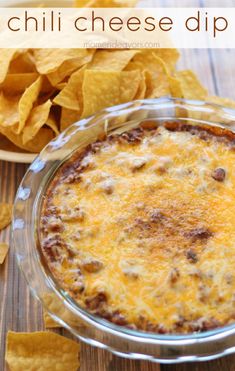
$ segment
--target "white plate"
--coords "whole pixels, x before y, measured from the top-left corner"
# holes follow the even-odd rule
[[[0,160],[12,162],[19,163],[30,163],[34,160],[37,155],[36,154],[28,153],[20,153],[8,151],[2,150],[0,150]]]

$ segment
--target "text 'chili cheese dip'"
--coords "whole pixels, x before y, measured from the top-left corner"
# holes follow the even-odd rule
[[[235,317],[235,139],[232,133],[180,124],[176,122],[166,122],[163,126],[151,128],[138,127],[122,134],[116,134],[95,143],[77,153],[62,166],[49,186],[44,199],[40,223],[40,237],[43,254],[53,275],[61,287],[69,293],[83,308],[116,324],[146,331],[160,333],[187,333],[207,330],[233,322]]]

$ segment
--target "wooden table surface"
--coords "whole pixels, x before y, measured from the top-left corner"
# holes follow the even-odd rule
[[[20,273],[15,260],[11,246],[10,252],[4,264],[0,268],[0,367],[0,371],[6,370],[4,359],[5,347],[5,335],[8,330],[21,331],[32,331],[43,330],[42,311],[41,305],[30,295],[29,290],[24,279]],[[179,64],[180,68],[191,68],[196,71],[204,84],[208,89],[211,94],[217,94],[235,99],[235,50],[184,50]],[[150,363],[143,361],[133,361],[116,357],[105,351],[81,344],[81,371],[196,371],[235,371],[235,355],[209,362],[175,365],[161,365]],[[27,168],[27,165],[20,165],[4,162],[0,162],[0,201],[4,201],[13,202],[16,190]],[[0,233],[0,241],[9,241],[9,228]],[[179,2],[180,6],[196,4],[193,2],[184,0]],[[164,3],[172,6],[176,5],[176,1],[170,0]],[[69,336],[68,332],[64,330],[57,330],[63,334]],[[233,6],[232,1],[228,0],[226,6]],[[214,1],[213,6],[219,5],[219,2]],[[148,2],[148,5],[153,5],[153,0]],[[224,5],[221,0],[220,5]]]

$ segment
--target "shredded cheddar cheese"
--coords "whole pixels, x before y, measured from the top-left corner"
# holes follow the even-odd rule
[[[49,188],[42,213],[41,228],[42,249],[51,270],[58,281],[81,305],[93,313],[120,325],[128,325],[145,331],[183,333],[205,330],[232,322],[235,312],[235,150],[226,142],[211,134],[204,138],[189,131],[172,131],[162,127],[155,130],[142,130],[137,141],[131,141],[121,135],[100,143],[95,151],[89,150],[62,168]]]

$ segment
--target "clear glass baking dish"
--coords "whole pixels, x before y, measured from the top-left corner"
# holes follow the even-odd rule
[[[55,281],[44,263],[40,253],[40,246],[38,242],[38,221],[40,213],[41,204],[45,190],[56,171],[76,150],[81,149],[104,134],[108,135],[115,132],[123,132],[130,128],[137,127],[142,120],[150,120],[155,122],[156,126],[161,125],[166,120],[176,119],[191,125],[212,126],[235,131],[235,111],[221,106],[208,104],[204,102],[167,98],[150,100],[136,101],[106,109],[89,118],[79,121],[69,128],[46,146],[29,168],[17,192],[14,209],[14,219],[12,229],[12,239],[18,264],[26,279],[33,295],[37,298],[56,321],[66,328],[81,340],[91,345],[102,348],[124,357],[164,363],[177,363],[189,361],[209,360],[235,352],[235,324],[205,332],[185,335],[161,335],[131,330],[127,328],[118,326],[98,317],[92,315],[80,307],[73,300]],[[54,296],[53,306],[48,298],[48,294]]]

